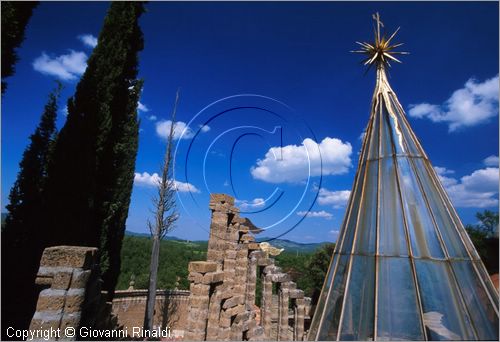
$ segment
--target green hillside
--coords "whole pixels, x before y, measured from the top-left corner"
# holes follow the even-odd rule
[[[176,239],[168,239],[161,242],[158,288],[163,289],[175,289],[176,277],[180,277],[178,289],[189,289],[188,272],[188,263],[191,261],[206,260],[208,241],[201,241],[187,242]],[[285,248],[285,251],[276,257],[276,264],[289,274],[299,287],[305,291],[306,295],[312,295],[319,285],[314,280],[315,276],[314,259],[314,252],[326,244],[301,244],[286,240],[274,240],[270,242],[273,246]],[[149,273],[149,264],[151,249],[151,240],[146,236],[135,234],[130,235],[127,231],[123,244],[121,273],[118,281],[117,290],[128,289],[132,274],[134,276],[136,289],[147,289]],[[325,259],[326,266],[329,261],[329,256],[321,256]],[[326,270],[322,270],[320,282]]]
[[[187,279],[189,261],[206,260],[207,242],[201,242],[191,243],[174,240],[165,240],[161,242],[160,253],[160,259],[158,277],[158,288],[163,289],[175,289],[176,277],[180,277],[179,284],[179,289],[189,289],[189,282]],[[149,273],[149,265],[151,254],[151,240],[147,237],[126,235],[124,239],[121,253],[122,259],[121,271],[117,286],[118,290],[128,289],[132,275],[135,277],[135,289],[143,289],[147,288]]]

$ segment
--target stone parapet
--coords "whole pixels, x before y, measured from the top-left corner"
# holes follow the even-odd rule
[[[94,302],[93,294],[87,290],[94,270],[97,257],[97,248],[68,246],[57,246],[44,249],[35,283],[45,288],[40,292],[35,313],[30,325],[30,330],[38,330],[52,328],[61,330],[60,339],[73,340],[79,336],[64,336],[65,327],[72,327],[76,329],[81,326],[82,322],[90,303]]]

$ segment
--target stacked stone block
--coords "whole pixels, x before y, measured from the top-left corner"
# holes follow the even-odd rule
[[[96,259],[97,248],[86,247],[56,246],[45,249],[42,256],[36,280],[37,285],[48,287],[40,292],[35,313],[30,325],[30,330],[53,329],[60,328],[62,332],[61,339],[75,339],[77,336],[64,336],[65,327],[72,327],[76,329],[80,326],[86,300],[86,290]]]
[[[260,248],[250,231],[248,220],[240,217],[238,208],[234,207],[234,198],[224,194],[212,194],[209,207],[212,211],[212,216],[207,256],[207,262],[191,262],[189,266],[189,277],[191,288],[188,311],[188,323],[184,337],[189,340],[302,340],[304,335],[305,304],[303,291],[296,289],[296,284],[290,281],[289,275],[274,265],[274,259],[268,257]],[[256,321],[257,309],[255,305],[256,291],[256,282],[259,274],[262,282],[262,295],[260,313],[260,321]],[[294,309],[291,312],[293,326],[290,325],[290,300]],[[273,285],[279,290],[273,295]],[[278,300],[273,306],[273,296]]]

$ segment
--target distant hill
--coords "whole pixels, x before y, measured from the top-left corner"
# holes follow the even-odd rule
[[[278,239],[270,240],[266,236],[261,238],[257,238],[258,242],[264,241],[268,241],[273,246],[280,248],[284,248],[286,252],[312,253],[317,249],[328,242],[314,243],[300,243],[285,239]],[[125,231],[127,236],[146,237],[150,237],[150,234],[144,233],[138,233],[129,231]],[[180,241],[186,241],[186,239],[181,239],[177,237],[173,236],[167,236],[165,240]],[[207,244],[207,241],[203,241],[189,241],[192,243],[199,243],[205,245]]]
[[[329,242],[313,243],[300,243],[285,239],[279,239],[269,240],[269,238],[262,237],[257,239],[258,242],[264,241],[268,241],[272,246],[285,249],[285,251],[290,252],[313,253],[317,249],[323,245],[327,244]]]
[[[174,236],[170,236],[168,235],[163,239],[166,240],[176,241],[183,242],[187,242],[187,241],[195,243],[198,242],[199,242],[206,245],[207,241],[199,240],[201,241],[191,241],[186,239],[182,239]],[[142,237],[146,238],[150,238],[151,235],[148,233],[139,233],[130,231],[126,231],[125,234],[127,236]]]

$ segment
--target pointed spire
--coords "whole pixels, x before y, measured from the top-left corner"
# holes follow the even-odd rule
[[[387,79],[385,68],[388,61],[380,53],[381,45],[390,43],[394,34],[387,40],[380,36],[381,17],[376,14],[377,27],[375,44],[359,43],[369,51],[369,64],[377,65],[377,80],[372,102],[371,111],[352,191],[332,260],[315,312],[309,334],[309,340],[474,340],[483,339],[498,340],[498,295],[450,200],[420,143],[410,126],[402,106]]]

